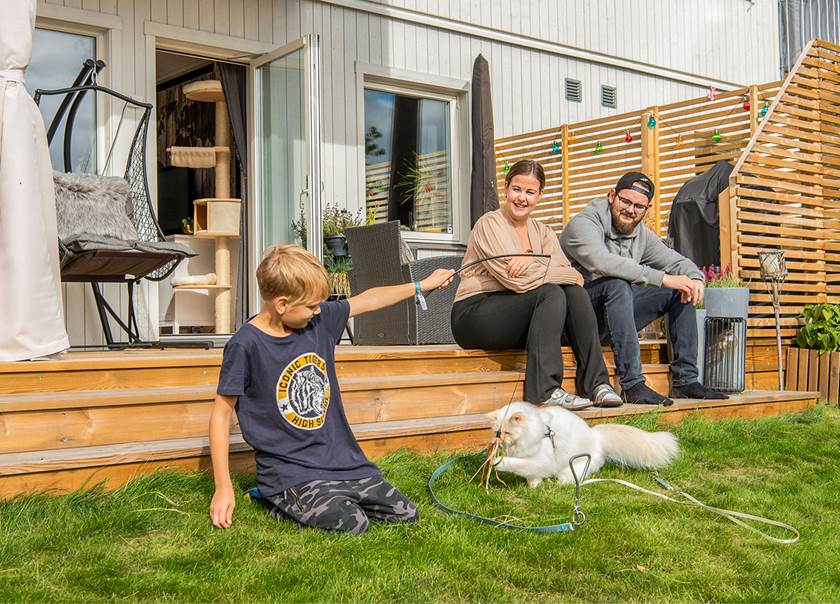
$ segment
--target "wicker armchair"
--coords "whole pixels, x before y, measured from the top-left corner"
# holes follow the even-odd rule
[[[400,234],[400,223],[397,220],[347,229],[345,233],[354,265],[349,274],[351,293],[358,293],[373,287],[399,284],[423,279],[437,268],[459,268],[463,259],[463,255],[448,255],[415,260],[408,258]],[[354,320],[354,344],[371,345],[434,344],[454,342],[450,324],[450,315],[457,286],[457,276],[454,282],[445,288],[428,294],[428,310],[424,311],[411,299],[384,309],[358,316]]]

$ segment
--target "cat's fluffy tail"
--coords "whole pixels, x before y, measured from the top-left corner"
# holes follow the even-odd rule
[[[634,427],[616,424],[598,424],[593,429],[601,438],[602,448],[606,457],[611,460],[629,466],[643,468],[657,468],[667,465],[677,456],[679,449],[676,437],[671,432],[647,432]]]

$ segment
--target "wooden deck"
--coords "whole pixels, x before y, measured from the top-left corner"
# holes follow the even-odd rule
[[[64,491],[105,479],[109,488],[157,468],[209,469],[207,426],[221,359],[221,350],[140,351],[71,353],[56,361],[0,364],[0,498],[41,490]],[[400,448],[425,451],[480,448],[491,436],[484,414],[522,396],[524,355],[521,351],[466,351],[454,346],[390,347],[338,347],[337,370],[347,415],[366,453],[374,458]],[[753,390],[724,401],[682,400],[662,413],[661,422],[677,422],[692,412],[714,417],[753,417],[807,409],[816,403],[814,392],[776,392],[775,349],[771,342],[748,345],[748,388]],[[661,391],[668,391],[667,350],[662,342],[645,342],[642,347],[644,370],[650,384]],[[232,466],[238,470],[253,470],[253,455],[234,424],[231,444]],[[579,413],[591,422],[603,422],[622,415],[647,412],[648,406],[625,405],[615,409],[589,409]],[[573,358],[567,353],[567,375],[574,376]],[[611,355],[605,355],[612,375]],[[564,385],[573,389],[571,377]]]

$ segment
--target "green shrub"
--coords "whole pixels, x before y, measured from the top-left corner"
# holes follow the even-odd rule
[[[821,303],[822,304],[809,305],[805,307],[801,315],[805,320],[796,337],[796,343],[801,348],[814,349],[823,352],[834,352],[840,350],[840,305]]]

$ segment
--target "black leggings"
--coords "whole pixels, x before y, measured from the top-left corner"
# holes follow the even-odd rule
[[[577,364],[575,383],[578,395],[591,397],[598,385],[609,383],[608,373],[603,358],[596,319],[588,294],[581,286],[546,284],[525,293],[507,291],[478,294],[457,302],[453,306],[451,317],[452,331],[456,342],[463,348],[500,349],[525,348],[527,352],[525,387],[525,400],[532,403],[541,403],[547,400],[555,388],[561,387],[563,376],[563,361],[561,347],[561,339],[564,332],[570,342]]]

